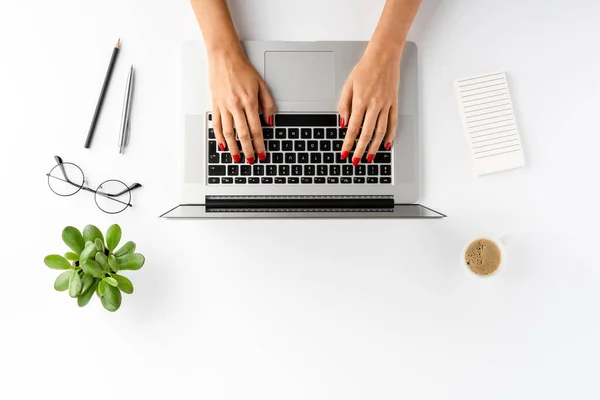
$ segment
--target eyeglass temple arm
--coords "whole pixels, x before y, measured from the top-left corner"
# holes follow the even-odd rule
[[[120,196],[129,191],[131,191],[136,189],[142,187],[142,185],[138,183],[133,183],[132,185],[120,192],[115,194],[106,193],[107,196],[116,197]]]
[[[55,160],[57,163],[64,177],[69,184],[79,187],[81,185],[78,185],[71,181],[67,175],[62,158],[59,156],[54,156]]]

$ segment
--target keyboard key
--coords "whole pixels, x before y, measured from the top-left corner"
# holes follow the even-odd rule
[[[333,151],[337,152],[341,152],[342,150],[343,145],[343,141],[341,140],[336,140],[334,141],[333,142]]]
[[[341,183],[344,184],[348,184],[352,183],[352,178],[348,177],[342,177],[341,179]]]
[[[286,178],[284,177],[276,177],[275,179],[275,183],[278,184],[285,184],[286,182]]]
[[[264,184],[272,184],[273,182],[273,178],[269,177],[262,177],[261,179],[261,183]]]
[[[347,128],[340,128],[338,133],[339,139],[345,139],[347,131]]]
[[[324,139],[325,137],[325,130],[322,128],[317,128],[313,129],[313,134],[315,139]]]
[[[220,178],[216,177],[209,177],[208,182],[210,184],[219,184],[220,182]]]
[[[296,162],[296,154],[294,153],[286,153],[285,156],[285,163],[290,164],[295,164]]]
[[[239,163],[242,164],[245,162],[245,157],[243,153],[240,153],[239,156],[240,156],[240,160]],[[240,149],[241,150],[242,150],[241,146]]]
[[[331,141],[327,140],[324,140],[320,141],[320,151],[326,152],[327,151],[331,151]]]
[[[311,153],[311,163],[313,164],[317,164],[321,163],[321,153]]]
[[[292,171],[292,175],[295,176],[301,176],[302,174],[302,166],[300,165],[293,165],[291,169]]]
[[[277,166],[273,165],[267,165],[267,167],[266,172],[267,176],[273,176],[277,175]]]
[[[344,176],[349,176],[353,175],[354,166],[349,164],[343,166],[342,172]]]
[[[227,175],[232,176],[237,176],[239,173],[239,166],[237,165],[229,165],[227,169]]]
[[[313,180],[312,178],[308,177],[305,177],[301,178],[301,183],[304,184],[312,184]],[[220,178],[216,178],[214,179],[218,179]]]
[[[208,114],[208,121],[212,121],[212,114]]]
[[[340,174],[340,165],[330,165],[329,168],[329,175],[334,176],[339,176]]]
[[[309,176],[314,176],[315,174],[315,166],[313,165],[305,165],[304,168],[304,175]]]
[[[337,128],[328,128],[326,131],[326,135],[327,139],[337,139]]]
[[[374,176],[379,175],[379,169],[377,165],[369,165],[367,169],[368,175]]]
[[[238,184],[246,184],[247,180],[247,178],[243,177],[236,177],[235,179],[235,183]]]
[[[209,139],[215,139],[215,133],[213,128],[209,128],[208,131],[208,135]]]
[[[380,170],[380,175],[388,176],[391,175],[391,165],[381,165]]]
[[[270,140],[268,143],[268,150],[273,152],[274,151],[280,151],[280,141],[274,140]]]
[[[244,165],[240,166],[240,175],[243,176],[248,176],[252,175],[252,166],[248,165]]]
[[[355,177],[353,182],[356,184],[361,184],[365,183],[365,178],[363,177]]]
[[[272,155],[273,163],[277,163],[280,164],[284,162],[284,154],[282,153],[272,153]]]
[[[217,154],[217,148],[216,141],[212,140],[209,140],[208,143],[208,155]]]
[[[258,184],[260,182],[260,178],[256,177],[252,177],[248,178],[248,183],[251,184]]]
[[[283,176],[288,176],[290,173],[290,166],[288,165],[280,165],[278,169],[278,175]]]
[[[233,161],[230,153],[226,152],[222,152],[224,153],[221,153],[221,163],[225,164],[229,164]]]
[[[318,177],[314,179],[314,183],[317,184],[324,184],[326,181],[326,179],[322,177]]]
[[[325,165],[318,165],[317,168],[317,175],[322,176],[324,176],[328,175],[327,166]]]
[[[299,129],[297,128],[289,128],[288,131],[288,138],[291,139],[298,139],[299,137]]]
[[[293,151],[293,141],[289,140],[284,140],[286,141],[282,141],[282,151]]]
[[[302,128],[301,131],[301,138],[304,139],[311,139],[312,137],[312,129],[310,128]]]
[[[383,177],[381,178],[380,179],[380,183],[385,184],[391,184],[392,182],[390,177]]]
[[[318,141],[309,140],[307,143],[308,147],[308,151],[318,151]]]
[[[264,160],[260,160],[258,161],[262,164],[267,164],[271,162],[271,153],[267,152],[265,155],[265,159]]]
[[[335,177],[331,177],[327,178],[327,183],[330,184],[335,184],[339,183],[339,178]]]
[[[298,184],[299,182],[299,178],[297,177],[290,177],[287,179],[287,183],[290,184]]]
[[[253,175],[256,176],[263,176],[265,172],[265,166],[263,165],[254,165],[253,168]]]
[[[335,158],[334,153],[324,153],[323,156],[323,162],[326,163],[334,163]]]
[[[274,132],[273,128],[263,128],[263,138],[266,140],[273,139],[274,137]]]
[[[378,183],[378,178],[376,177],[368,177],[367,179],[367,183],[371,184],[375,184]]]
[[[300,163],[305,164],[309,162],[309,154],[307,153],[299,153],[298,156],[298,163]]]
[[[222,165],[209,165],[208,170],[208,175],[211,176],[225,176],[226,174],[226,166]]]
[[[366,175],[366,166],[363,164],[359,164],[359,165],[355,167],[355,175],[362,176]]]
[[[341,159],[341,153],[337,152],[339,153],[336,153],[336,163],[341,164],[345,164],[350,162],[350,157],[348,157],[344,160]]]
[[[233,182],[233,178],[231,177],[224,177],[221,179],[221,183],[224,184],[232,184]]]
[[[210,154],[208,158],[208,163],[211,164],[219,163],[219,154]]]
[[[298,140],[296,141],[295,142],[295,150],[298,151],[306,151],[306,142],[302,140]]]
[[[374,159],[374,162],[377,163],[391,163],[391,153],[387,152],[388,153],[377,153]]]
[[[278,139],[286,139],[286,129],[284,128],[277,128],[275,131],[275,138]]]

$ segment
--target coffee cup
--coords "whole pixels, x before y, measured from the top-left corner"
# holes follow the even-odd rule
[[[472,275],[484,278],[492,276],[497,274],[499,270],[503,269],[506,263],[506,254],[504,241],[498,238],[487,236],[479,236],[468,243],[463,250],[461,257],[461,262],[465,269]]]

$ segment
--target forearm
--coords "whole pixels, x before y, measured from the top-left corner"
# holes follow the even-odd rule
[[[387,0],[381,16],[368,47],[367,51],[381,57],[390,59],[399,60],[402,54],[404,44],[410,28],[421,3],[421,0]]]
[[[217,55],[225,54],[229,56],[243,55],[243,51],[241,46],[230,15],[226,0],[191,0],[191,4],[200,27],[209,57]]]

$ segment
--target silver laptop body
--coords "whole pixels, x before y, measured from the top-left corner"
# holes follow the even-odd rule
[[[253,179],[254,184],[247,183],[251,177],[211,178],[216,169],[230,171],[230,163],[225,168],[208,163],[210,150],[208,133],[211,126],[211,105],[206,56],[202,43],[192,42],[184,45],[182,65],[182,104],[184,119],[182,202],[161,216],[167,218],[416,218],[439,218],[445,215],[418,204],[419,192],[419,162],[417,48],[413,42],[407,42],[402,56],[397,131],[385,177],[340,176],[335,184],[335,177],[327,177],[324,183],[317,184],[315,175],[294,177],[287,175],[278,179],[279,184],[265,182],[270,180],[263,174]],[[328,121],[326,129],[334,118],[337,126],[337,107],[343,85],[354,67],[361,58],[368,42],[289,42],[247,41],[243,43],[246,55],[266,82],[276,103],[275,128],[285,120],[286,129],[291,129],[288,122],[296,116],[317,115],[314,121]],[[341,165],[343,171],[351,174],[349,167]],[[217,155],[217,162],[221,161],[226,155]],[[355,170],[356,174],[366,171],[367,165],[363,169]],[[336,169],[328,165],[318,170]],[[311,126],[317,136],[317,126]],[[367,184],[365,180],[379,182]],[[289,153],[300,153],[294,149]]]

